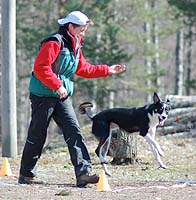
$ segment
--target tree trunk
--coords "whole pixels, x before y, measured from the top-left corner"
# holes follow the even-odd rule
[[[183,78],[184,80],[183,74],[184,70],[183,61],[183,55],[184,47],[183,42],[184,44],[184,40],[183,36],[184,38],[183,30],[179,30],[177,33],[176,50],[176,77],[175,90],[175,94],[180,95],[184,94],[183,93]]]
[[[160,57],[159,52],[159,40],[158,29],[157,14],[156,15],[157,9],[157,2],[158,4],[157,0],[153,0],[152,3],[152,8],[154,12],[152,13],[154,13],[153,22],[153,34],[152,39],[155,47],[154,58],[152,64],[153,67],[156,75],[155,80],[155,84],[156,88],[161,88],[160,85],[161,85],[160,80],[160,75],[159,68],[160,64],[159,57]]]
[[[192,28],[190,25],[189,29],[188,38],[187,36],[188,40],[188,44],[187,59],[187,73],[186,82],[189,83],[191,79],[191,75],[192,61],[192,33],[193,35],[191,28]],[[188,84],[186,86],[186,95],[190,95],[190,88]]]
[[[113,108],[114,106],[115,92],[114,90],[109,90],[109,108]]]
[[[152,66],[150,53],[151,37],[151,26],[149,21],[147,19],[144,24],[144,31],[146,36],[145,41],[145,47],[146,45],[145,54],[145,65],[147,69],[147,75],[148,73],[147,82],[147,88],[149,92],[150,90],[152,85],[152,81],[150,77],[152,73]],[[145,4],[144,4],[146,12],[148,12],[149,8],[149,4],[148,1],[145,1]],[[147,97],[147,102],[151,102],[151,94],[148,94]]]
[[[137,136],[134,134],[127,134],[127,132],[123,130],[119,129],[114,129],[112,132],[112,136],[111,143],[108,154],[109,156],[113,157],[112,164],[135,164],[137,159]]]

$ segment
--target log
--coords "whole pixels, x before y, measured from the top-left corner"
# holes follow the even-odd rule
[[[171,134],[166,135],[166,137],[179,138],[179,137],[182,138],[192,137],[196,137],[196,131],[188,131],[186,132],[182,132]]]
[[[157,133],[159,133],[161,135],[174,134],[172,133],[184,132],[191,131],[191,130],[196,128],[196,122],[192,123],[182,124],[174,124],[169,126],[159,127],[157,129]]]
[[[178,102],[173,103],[175,102],[171,102],[171,107],[172,109],[179,108],[180,106],[180,108],[195,107],[196,109],[196,102],[194,101],[189,102],[191,101],[180,101]]]
[[[184,101],[182,100],[195,101],[196,103],[196,95],[189,96],[181,95],[166,95],[166,99],[169,99],[171,101]]]
[[[177,108],[170,110],[169,114],[169,118],[174,116],[179,115],[186,113],[190,113],[196,111],[196,107],[187,107],[185,108]]]
[[[178,108],[195,107],[196,107],[196,96],[188,96],[172,95],[167,95],[166,98],[170,100],[171,104],[171,108],[173,109]]]
[[[184,124],[195,122],[196,120],[196,112],[190,115],[187,114],[187,115],[180,116],[176,121],[178,123],[186,123]]]
[[[187,123],[196,121],[196,109],[191,111],[189,109],[189,112],[185,112],[180,114],[173,115],[171,118],[170,114],[168,118],[165,122],[165,125],[163,126],[167,126],[170,125],[174,123]]]

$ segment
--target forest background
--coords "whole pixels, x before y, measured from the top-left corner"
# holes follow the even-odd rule
[[[70,11],[79,10],[87,14],[94,23],[88,30],[83,48],[83,52],[87,60],[93,64],[125,64],[127,68],[126,72],[122,74],[100,79],[84,79],[74,76],[75,86],[75,92],[73,98],[75,108],[84,101],[91,101],[95,102],[97,111],[111,107],[115,107],[119,106],[124,107],[138,106],[152,101],[152,95],[154,91],[158,92],[164,100],[167,94],[188,95],[194,95],[196,90],[196,68],[194,67],[196,63],[196,12],[196,2],[189,0],[98,0],[34,0],[30,1],[26,0],[16,0],[17,12],[17,47],[16,51],[17,55],[16,63],[17,79],[17,132],[19,141],[23,141],[26,137],[30,116],[30,107],[28,86],[29,82],[29,78],[32,70],[37,48],[40,41],[50,34],[58,30],[57,19],[66,16]],[[54,132],[56,129],[52,122],[50,133]],[[79,118],[81,125],[88,123],[80,118]]]

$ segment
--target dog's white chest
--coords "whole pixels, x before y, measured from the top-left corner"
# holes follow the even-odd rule
[[[153,112],[153,115],[148,114],[149,120],[149,127],[152,128],[158,125],[159,123],[158,114],[154,114]]]

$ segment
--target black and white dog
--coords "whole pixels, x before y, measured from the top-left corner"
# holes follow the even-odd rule
[[[93,104],[89,102],[85,102],[79,105],[79,113],[83,114],[87,114],[92,121],[93,122],[92,127],[92,133],[98,138],[99,142],[97,149],[95,151],[100,160],[101,163],[106,174],[110,176],[110,174],[107,169],[106,163],[106,156],[110,145],[111,137],[111,127],[113,123],[119,126],[119,128],[124,130],[129,133],[137,132],[146,139],[150,146],[155,157],[159,164],[161,168],[167,168],[165,164],[161,161],[161,156],[164,156],[164,153],[155,138],[156,129],[158,125],[163,125],[165,120],[167,119],[170,108],[170,102],[168,99],[166,102],[162,101],[156,93],[154,93],[153,98],[153,103],[149,105],[144,105],[146,106],[135,108],[137,107],[131,108],[114,108],[105,110],[93,116],[91,109],[93,106]]]

